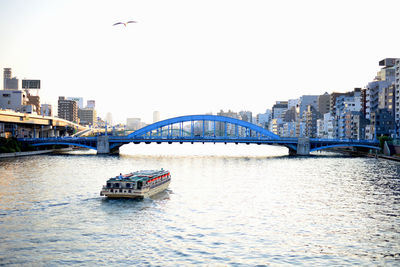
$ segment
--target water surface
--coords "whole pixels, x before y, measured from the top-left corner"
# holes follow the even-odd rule
[[[276,266],[299,265],[309,266],[346,265],[361,265],[368,266],[400,264],[400,164],[379,159],[346,157],[333,154],[319,154],[309,157],[289,157],[285,148],[250,145],[167,145],[158,145],[130,145],[122,147],[120,156],[97,156],[91,152],[76,152],[72,155],[44,155],[0,160],[0,265],[44,265],[49,266],[72,265],[80,266],[160,265],[257,265]],[[111,200],[99,196],[101,187],[109,177],[134,170],[168,168],[173,176],[168,191],[144,200]]]

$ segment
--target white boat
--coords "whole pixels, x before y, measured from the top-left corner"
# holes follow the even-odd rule
[[[105,196],[109,198],[142,198],[149,197],[163,191],[168,188],[171,180],[171,176],[168,170],[160,169],[162,170],[143,170],[123,175],[121,173],[120,175],[109,179],[102,189],[100,193],[101,196]]]

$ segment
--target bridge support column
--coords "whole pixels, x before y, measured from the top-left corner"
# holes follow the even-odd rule
[[[119,154],[119,147],[116,147],[112,149],[110,149],[109,136],[98,136],[97,139],[97,154]]]
[[[310,151],[310,141],[309,137],[300,137],[298,138],[297,151],[297,155],[309,155]]]
[[[107,136],[98,136],[97,139],[97,154],[108,154],[110,153],[109,142],[109,137]]]

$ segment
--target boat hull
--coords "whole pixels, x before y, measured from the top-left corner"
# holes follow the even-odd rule
[[[161,184],[159,184],[153,187],[147,188],[145,188],[141,190],[132,190],[126,189],[112,190],[112,193],[110,189],[103,188],[100,193],[101,196],[105,196],[109,198],[143,198],[150,197],[167,189],[169,185],[171,180],[168,180]]]

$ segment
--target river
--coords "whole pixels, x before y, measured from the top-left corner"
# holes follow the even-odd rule
[[[65,154],[0,159],[0,265],[59,266],[174,266],[178,265],[289,266],[400,265],[400,163],[386,160],[321,153],[306,157],[288,157],[287,149],[272,146],[207,144],[137,145],[122,146],[120,156],[97,156],[91,151],[81,151]],[[168,190],[153,197],[141,200],[111,200],[98,195],[102,186],[109,177],[136,170],[162,168],[170,170],[173,179]]]

